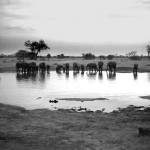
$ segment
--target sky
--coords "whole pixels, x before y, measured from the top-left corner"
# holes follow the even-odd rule
[[[64,53],[67,55],[80,55],[86,52],[91,52],[97,55],[104,54],[125,54],[131,51],[136,51],[140,54],[146,55],[146,50],[145,46],[150,43],[150,0],[0,0],[0,53],[13,53],[20,49],[25,49],[24,42],[28,40],[33,41],[43,39],[48,45],[51,49],[46,53],[51,53],[52,55]]]

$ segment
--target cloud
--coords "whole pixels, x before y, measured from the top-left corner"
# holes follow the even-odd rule
[[[1,20],[4,19],[2,20],[9,19],[26,19],[30,17],[26,15],[22,15],[8,12],[0,10],[0,16]]]
[[[150,10],[149,7],[150,9],[150,0],[139,0],[137,1],[139,5],[136,7],[148,10]]]
[[[16,37],[17,36],[18,37],[30,35],[36,35],[36,30],[30,27],[26,27],[22,26],[23,27],[17,26],[7,26],[9,25],[5,26],[7,25],[3,26],[1,24],[0,29],[1,36],[5,37],[5,36],[9,37],[7,36],[12,36]]]
[[[22,9],[26,8],[26,7],[29,3],[22,0],[0,0],[0,31],[1,35],[5,35],[7,33],[12,34],[21,33],[25,34],[29,32],[33,33],[35,30],[31,28],[23,26],[24,22],[31,18],[26,14],[25,13],[21,13]]]
[[[0,8],[6,9],[4,8],[9,7],[16,9],[17,8],[19,8],[23,6],[27,6],[25,5],[30,4],[24,1],[14,0],[0,0]]]
[[[36,30],[30,27],[26,27],[14,26],[6,26],[5,29],[8,30],[18,31],[27,32],[31,32],[29,31],[33,32]]]
[[[145,5],[150,5],[150,0],[141,0],[143,1],[140,0],[141,3]]]
[[[106,16],[109,16],[107,17],[116,18],[133,18],[138,16],[136,15],[123,15],[115,14],[111,14]]]
[[[15,0],[0,0],[0,16],[1,20],[6,19],[23,19],[29,17],[23,14],[16,13],[16,11],[25,7],[30,3],[28,3],[23,1]],[[2,24],[2,21],[1,22]]]

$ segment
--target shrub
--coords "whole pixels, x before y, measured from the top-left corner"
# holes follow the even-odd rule
[[[83,52],[82,57],[82,58],[88,60],[95,59],[95,55],[90,53],[86,53],[85,55]]]
[[[132,56],[128,58],[131,60],[139,60],[143,59],[139,56]]]
[[[111,60],[115,57],[112,55],[108,55],[107,58],[109,60]]]
[[[106,56],[102,55],[100,55],[99,58],[103,60],[107,59],[106,58]]]
[[[51,57],[50,53],[49,55],[48,53],[47,58],[50,59]]]
[[[60,59],[64,59],[65,58],[64,54],[60,54],[62,55],[57,55],[57,58]]]

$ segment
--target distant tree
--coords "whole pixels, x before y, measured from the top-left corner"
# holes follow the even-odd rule
[[[136,51],[132,51],[126,54],[126,56],[130,58],[132,60],[141,60],[143,58],[139,56],[138,56]]]
[[[50,53],[49,55],[48,53],[47,58],[50,59],[51,57]]]
[[[50,49],[44,41],[45,40],[40,40],[39,42],[35,41],[31,42],[30,40],[27,41],[23,44],[33,53],[35,58],[37,58],[38,53],[39,53],[43,50]]]
[[[65,57],[65,55],[63,54],[59,55],[57,55],[57,58],[60,59],[64,59]]]
[[[132,51],[126,54],[127,57],[136,56],[137,54],[137,52],[136,51]]]
[[[150,45],[147,45],[146,48],[148,55],[149,60],[150,58]]]
[[[16,54],[15,52],[15,57],[16,55],[17,59],[22,59],[24,63],[24,59],[28,57],[28,54],[29,52],[25,50],[19,50]]]
[[[83,53],[82,54],[82,58],[88,60],[95,59],[95,55],[90,53],[85,53],[87,54]]]
[[[107,58],[108,60],[112,60],[114,57],[114,55],[108,55]]]
[[[99,56],[100,60],[105,60],[107,58],[103,55],[101,55]]]

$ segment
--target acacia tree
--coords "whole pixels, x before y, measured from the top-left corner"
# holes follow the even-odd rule
[[[132,51],[128,53],[125,55],[128,57],[136,56],[137,52],[136,51]]]
[[[147,45],[146,48],[148,55],[149,60],[150,58],[150,45]]]
[[[50,49],[44,41],[45,40],[40,40],[39,42],[35,41],[32,41],[32,43],[30,40],[26,41],[24,45],[33,53],[34,53],[36,59],[38,54],[39,53],[43,50]]]

